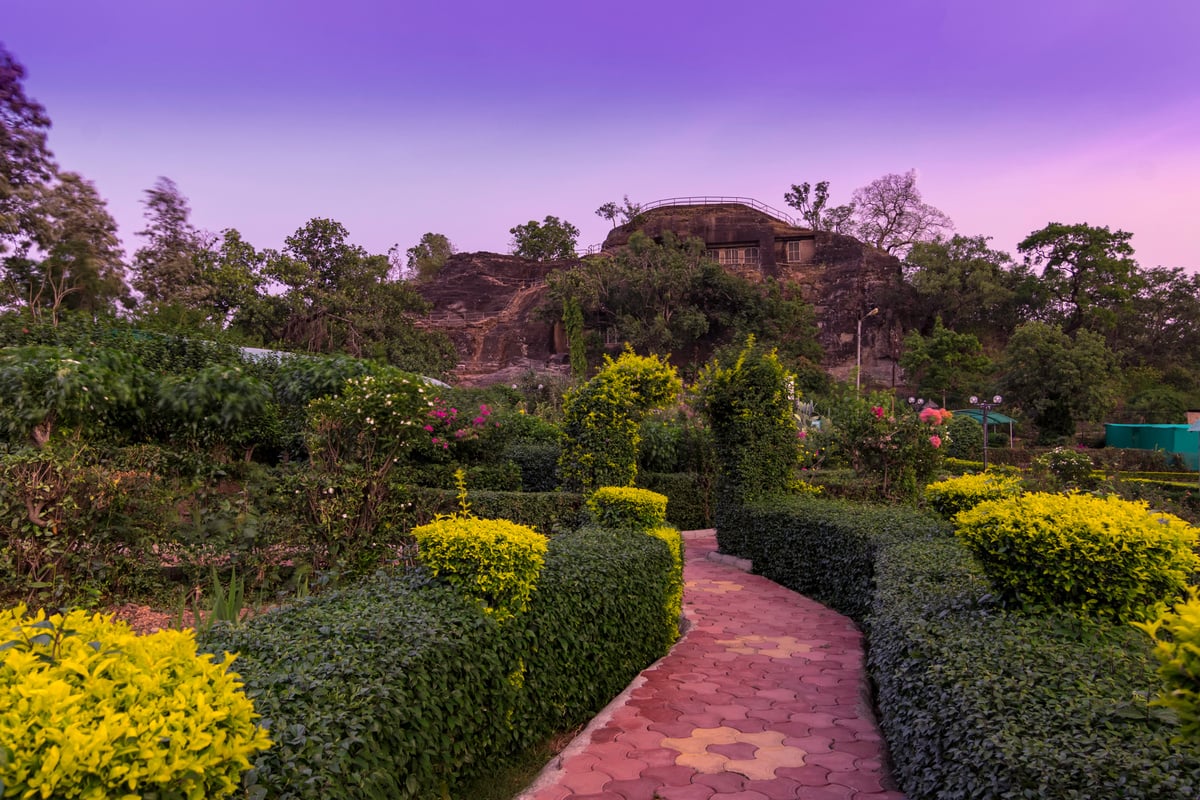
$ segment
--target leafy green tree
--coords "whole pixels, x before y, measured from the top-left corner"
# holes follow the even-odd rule
[[[1157,367],[1164,371],[1175,366],[1193,370],[1200,368],[1200,275],[1187,273],[1184,269],[1160,267],[1141,271],[1138,289],[1128,304],[1117,307],[1118,325],[1112,333],[1116,346],[1128,360]]]
[[[569,359],[572,375],[579,379],[585,378],[588,369],[583,314],[578,301],[573,297],[568,297],[564,300],[562,321],[568,341],[569,353]]]
[[[110,315],[119,303],[129,308],[133,301],[124,279],[123,254],[116,234],[117,226],[92,183],[75,173],[65,172],[39,193],[31,214],[30,239],[18,246],[18,251],[3,261],[3,286],[7,302],[24,308],[35,321],[45,317],[56,326],[63,311],[81,311],[94,315]]]
[[[448,258],[456,252],[455,248],[448,238],[442,234],[428,232],[423,234],[418,244],[406,250],[407,268],[410,274],[414,275],[420,280],[430,280],[438,273],[445,264]]]
[[[916,185],[917,177],[915,169],[903,174],[887,174],[854,191],[851,204],[857,238],[889,253],[902,255],[918,242],[931,240],[954,227],[950,218],[940,210],[924,202]]]
[[[287,238],[283,252],[267,254],[263,274],[276,285],[278,292],[261,297],[235,319],[235,327],[265,342],[315,353],[341,353],[383,361],[412,371],[435,375],[444,373],[454,362],[454,348],[445,337],[416,329],[410,316],[425,312],[429,305],[405,282],[390,279],[391,266],[386,256],[368,254],[364,249],[347,241],[348,233],[339,222],[316,218]]]
[[[605,203],[598,208],[595,213],[602,218],[609,220],[615,229],[618,223],[616,219],[620,218],[622,226],[635,220],[641,213],[642,208],[640,204],[632,202],[626,194],[621,204],[612,201]]]
[[[146,190],[143,202],[147,227],[137,233],[146,239],[146,244],[135,252],[133,262],[134,286],[149,304],[168,304],[188,300],[184,297],[187,287],[194,285],[198,258],[208,247],[209,237],[196,229],[190,222],[190,208],[186,199],[172,179],[159,177],[152,188]]]
[[[537,261],[574,259],[579,230],[569,222],[547,215],[542,223],[532,220],[525,224],[511,228],[509,232],[513,235],[512,254]]]
[[[1077,420],[1098,421],[1113,407],[1116,358],[1101,336],[1088,330],[1079,330],[1073,340],[1061,327],[1040,322],[1030,322],[1017,329],[1008,343],[1000,368],[1000,383],[1005,399],[1031,415],[1043,442],[1073,435]]]
[[[807,182],[797,185],[793,185],[790,192],[785,193],[785,202],[790,206],[800,211],[802,219],[807,222],[809,227],[816,232],[828,228],[824,215],[824,210],[828,200],[829,181],[821,181],[812,186]]]
[[[25,95],[23,85],[26,70],[0,43],[0,256],[20,241],[29,238],[30,219],[40,193],[50,181],[55,171],[52,155],[47,146],[47,135],[52,122],[42,105]]]
[[[935,318],[940,317],[948,328],[995,342],[1005,342],[1014,329],[1032,316],[1037,279],[1028,268],[1015,264],[1008,253],[990,249],[988,237],[955,235],[948,239],[941,238],[914,244],[905,257],[905,272],[916,299],[910,317],[921,331],[928,331]]]
[[[942,408],[946,407],[947,394],[961,395],[980,383],[991,368],[991,362],[983,352],[981,343],[974,335],[956,332],[944,326],[939,316],[930,335],[926,337],[914,330],[905,339],[900,364],[910,382],[914,382],[921,393],[940,393]]]
[[[1111,331],[1117,324],[1119,311],[1141,288],[1142,280],[1129,243],[1132,233],[1084,224],[1066,225],[1055,222],[1029,235],[1017,246],[1027,265],[1041,268],[1041,283],[1051,298],[1049,310],[1051,321],[1058,322],[1069,335],[1084,327],[1101,332]]]

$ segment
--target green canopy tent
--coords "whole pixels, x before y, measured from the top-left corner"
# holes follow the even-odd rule
[[[992,410],[987,412],[987,427],[989,428],[999,425],[1007,425],[1010,439],[1009,446],[1013,446],[1015,419],[996,411]],[[963,415],[972,418],[983,426],[983,411],[980,409],[970,409],[952,410],[953,415]],[[988,432],[989,431],[985,431],[985,438]]]

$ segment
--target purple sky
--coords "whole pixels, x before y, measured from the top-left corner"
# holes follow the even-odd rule
[[[50,141],[60,165],[94,181],[117,220],[129,251],[139,245],[143,192],[161,175],[171,177],[190,200],[195,225],[215,232],[233,226],[258,248],[275,247],[313,216],[336,218],[371,253],[412,246],[426,230],[447,234],[460,250],[509,250],[509,227],[553,213],[581,228],[581,245],[601,241],[610,225],[593,213],[604,201],[711,194],[748,196],[780,208],[791,183],[829,179],[835,204],[877,176],[917,168],[925,200],[951,215],[960,233],[994,236],[993,246],[1012,252],[1020,238],[1050,222],[1084,222],[1129,230],[1141,265],[1200,268],[1200,9],[1195,0],[971,0],[694,2],[529,0],[399,0],[0,0],[0,40],[27,69],[26,92],[45,105],[54,123]]]

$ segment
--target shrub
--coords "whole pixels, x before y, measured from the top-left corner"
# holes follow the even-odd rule
[[[799,442],[794,410],[793,379],[784,368],[775,351],[765,351],[749,336],[745,345],[735,357],[718,358],[705,367],[699,379],[699,405],[711,428],[718,458],[717,469],[721,487],[721,502],[752,498],[785,489],[799,460]]]
[[[504,618],[523,612],[535,587],[542,567],[547,546],[545,537],[530,528],[507,521],[454,516],[412,529],[419,548],[419,561],[438,577],[442,577],[458,590],[481,601],[488,612]]]
[[[650,535],[663,541],[668,547],[672,561],[672,567],[663,604],[665,615],[665,625],[669,641],[673,642],[678,638],[682,612],[683,580],[682,573],[684,552],[683,537],[677,529],[669,527],[658,527],[648,532]]]
[[[959,512],[973,507],[981,502],[1019,496],[1023,490],[1021,480],[1015,476],[992,473],[977,473],[943,480],[927,485],[924,492],[926,502],[943,517],[950,518]]]
[[[681,385],[675,369],[655,356],[639,356],[627,350],[615,361],[606,356],[605,365],[590,381],[568,394],[564,401],[563,449],[559,462],[564,482],[568,488],[588,492],[600,486],[628,486],[633,484],[637,471],[638,433],[639,421],[648,411],[670,404],[678,395]]]
[[[1144,613],[1145,607],[1181,596],[1190,577],[1200,565],[1200,558],[1193,552],[1198,532],[1178,517],[1151,513],[1145,504],[1078,494],[1062,495],[1035,493],[1012,499],[987,501],[955,516],[956,535],[973,550],[1003,596],[1020,603],[1061,608],[1071,613],[1131,620]]]
[[[160,798],[228,797],[240,789],[240,779],[252,756],[271,745],[266,732],[255,724],[256,714],[227,658],[222,664],[209,655],[198,655],[191,631],[166,631],[138,637],[123,623],[81,611],[47,618],[42,612],[29,617],[24,606],[0,612],[0,698],[0,783],[7,796],[81,798],[152,796]]]
[[[1050,451],[1034,458],[1032,463],[1034,474],[1041,477],[1049,477],[1057,488],[1073,487],[1087,488],[1095,484],[1092,475],[1094,466],[1090,457],[1079,450],[1067,447],[1058,447]]]
[[[947,430],[949,440],[945,449],[946,459],[955,458],[964,460],[979,461],[982,457],[983,445],[983,431],[982,424],[969,416],[960,414],[951,418]]]
[[[1162,610],[1155,619],[1146,623],[1134,623],[1155,641],[1155,654],[1160,663],[1158,674],[1167,689],[1158,698],[1157,703],[1174,711],[1181,722],[1181,736],[1200,741],[1200,596],[1193,589],[1189,599],[1176,605],[1173,610]]]
[[[704,474],[692,473],[663,473],[639,472],[637,486],[668,496],[666,515],[667,522],[681,530],[699,530],[713,527],[713,476]]]
[[[344,591],[327,593],[252,619],[240,628],[218,627],[203,640],[206,650],[239,652],[239,669],[260,713],[271,720],[276,745],[254,761],[256,788],[279,800],[441,797],[472,779],[493,774],[497,760],[507,753],[590,719],[641,670],[665,653],[670,642],[662,622],[673,566],[666,546],[655,537],[594,529],[552,538],[529,611],[502,624],[476,602],[418,569],[399,575],[378,574]]]
[[[912,800],[971,797],[986,800],[1121,798],[1125,800],[1195,800],[1200,789],[1200,748],[1170,741],[1179,727],[1168,713],[1147,706],[1138,694],[1154,677],[1143,636],[1126,625],[1082,620],[1052,610],[1042,617],[1003,611],[981,565],[964,545],[952,537],[945,522],[922,512],[792,497],[731,509],[718,533],[723,550],[752,558],[756,570],[788,587],[810,595],[853,617],[866,632],[868,666],[875,685],[880,726],[888,743],[898,787]]]
[[[558,463],[561,453],[560,445],[556,442],[550,443],[520,440],[509,444],[503,452],[503,458],[517,465],[520,475],[522,490],[528,492],[547,492],[555,490],[559,484],[559,476]]]
[[[592,519],[599,526],[612,529],[625,529],[646,532],[665,525],[668,498],[662,494],[632,487],[600,487],[587,499],[586,504]]]

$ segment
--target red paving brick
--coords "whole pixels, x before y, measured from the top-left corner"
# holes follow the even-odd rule
[[[863,668],[862,637],[851,621],[811,600],[709,556],[717,549],[712,531],[686,533],[684,609],[690,628],[667,656],[651,667],[554,761],[518,800],[821,800],[904,800],[885,768],[884,746],[869,705],[869,692]]]

